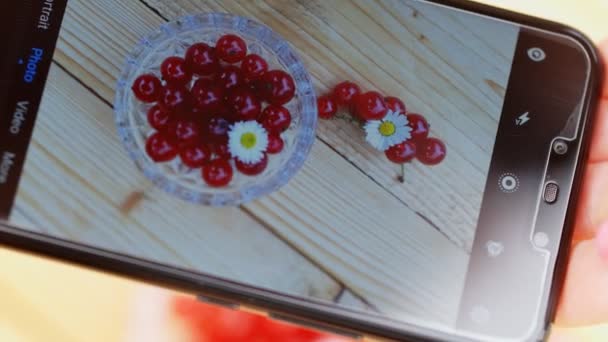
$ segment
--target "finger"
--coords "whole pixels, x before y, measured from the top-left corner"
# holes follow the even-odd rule
[[[578,210],[575,223],[575,228],[573,236],[573,242],[592,239],[596,236],[597,229],[602,223],[608,221],[608,162],[588,164],[584,177],[584,182],[580,200],[578,204]]]
[[[595,162],[608,160],[608,81],[608,38],[600,45],[599,50],[604,66],[604,83],[602,86],[602,97],[596,115],[590,154],[590,162]]]
[[[593,128],[591,147],[589,158],[589,163],[594,163],[608,161],[608,98],[600,101]]]
[[[549,337],[547,342],[563,342],[582,341],[584,337],[581,335],[583,335],[578,329],[566,328],[557,327],[553,326],[551,329]]]
[[[592,326],[588,327],[566,328],[552,326],[549,337],[547,341],[550,342],[578,342],[582,341],[589,342],[603,342],[608,341],[608,332],[600,327]]]
[[[580,242],[574,247],[568,267],[568,271],[556,318],[556,324],[565,327],[595,324],[608,321],[608,275],[608,261],[602,255],[605,251],[600,252],[600,248],[606,248],[608,242],[603,240],[608,239],[608,225],[604,225],[600,230],[597,239]]]
[[[600,44],[599,49],[602,60],[605,68],[604,73],[605,77],[604,78],[603,91],[602,93],[604,98],[608,98],[608,78],[606,75],[608,72],[608,39],[607,39]]]

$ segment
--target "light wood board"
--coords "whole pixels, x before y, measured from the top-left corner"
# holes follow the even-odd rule
[[[17,202],[17,217],[25,225],[66,238],[286,292],[333,301],[344,290],[360,300],[344,300],[345,305],[388,313],[394,318],[430,318],[448,322],[454,319],[463,283],[498,117],[507,80],[509,54],[515,43],[516,29],[505,25],[483,27],[477,18],[460,19],[424,4],[409,5],[400,1],[162,1],[70,1],[43,104]],[[270,26],[292,43],[313,75],[319,94],[343,79],[351,79],[365,87],[403,98],[410,110],[424,114],[432,124],[432,134],[447,142],[448,158],[439,166],[431,168],[415,163],[407,166],[405,185],[396,182],[397,168],[364,142],[360,129],[343,121],[320,122],[317,141],[302,171],[279,192],[239,208],[215,209],[192,205],[168,196],[152,186],[129,160],[116,135],[111,107],[115,83],[128,52],[142,36],[154,30],[167,19],[202,11],[221,11],[250,16]]]

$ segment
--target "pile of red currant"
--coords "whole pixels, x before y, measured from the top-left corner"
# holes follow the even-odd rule
[[[266,317],[241,311],[206,304],[191,298],[179,296],[170,301],[172,311],[178,319],[182,320],[186,327],[192,335],[192,341],[197,342],[213,341],[213,342],[272,341],[307,342],[319,342],[323,341],[344,342],[348,340],[293,325],[272,320]]]
[[[446,145],[440,140],[429,136],[430,127],[427,121],[422,115],[408,112],[404,102],[395,97],[386,97],[375,91],[363,93],[358,85],[352,82],[346,81],[337,85],[330,94],[318,98],[318,112],[320,117],[324,119],[330,119],[335,117],[340,107],[348,110],[355,119],[365,122],[372,120],[381,120],[391,111],[406,116],[408,125],[411,129],[409,139],[389,147],[385,152],[388,159],[396,164],[403,164],[411,161],[415,158],[425,165],[436,165],[443,161],[446,155]]]
[[[200,169],[203,180],[211,187],[223,187],[230,183],[234,175],[233,166],[244,175],[255,176],[264,171],[268,164],[268,154],[278,154],[283,150],[284,141],[281,135],[291,124],[291,113],[284,106],[295,97],[296,87],[293,78],[284,70],[269,70],[268,61],[256,54],[249,54],[246,42],[239,36],[228,34],[219,38],[214,47],[204,43],[197,43],[189,47],[184,57],[176,56],[167,58],[161,65],[161,77],[151,74],[140,75],[133,83],[132,90],[136,98],[145,103],[155,104],[147,112],[147,120],[154,130],[146,142],[146,152],[153,161],[160,163],[172,161],[179,156],[183,164],[193,169]],[[268,136],[268,145],[261,160],[254,164],[248,164],[231,155],[228,145],[228,133],[235,122],[255,121],[261,124]]]

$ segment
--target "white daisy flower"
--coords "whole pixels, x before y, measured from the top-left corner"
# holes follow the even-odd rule
[[[241,161],[248,164],[254,164],[262,160],[264,152],[267,150],[268,144],[268,134],[265,128],[256,121],[248,121],[244,122],[238,122],[232,125],[228,134],[229,138],[228,146],[232,156],[236,157]]]
[[[406,116],[389,110],[386,116],[380,120],[371,120],[366,123],[364,127],[366,134],[366,140],[375,148],[381,151],[385,151],[389,148],[411,138],[411,127],[408,126],[408,120]]]

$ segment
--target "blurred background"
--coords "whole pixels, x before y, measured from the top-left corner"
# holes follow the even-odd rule
[[[3,271],[0,276],[0,341],[144,341],[148,342],[175,341],[270,341],[285,340],[298,342],[311,341],[347,341],[337,337],[329,336],[292,326],[272,322],[265,318],[240,312],[236,312],[196,302],[191,297],[151,286],[7,250],[0,248],[0,267]],[[482,2],[562,22],[580,29],[597,42],[608,38],[608,0],[486,0]],[[572,329],[554,327],[573,341],[608,341],[608,324]]]

